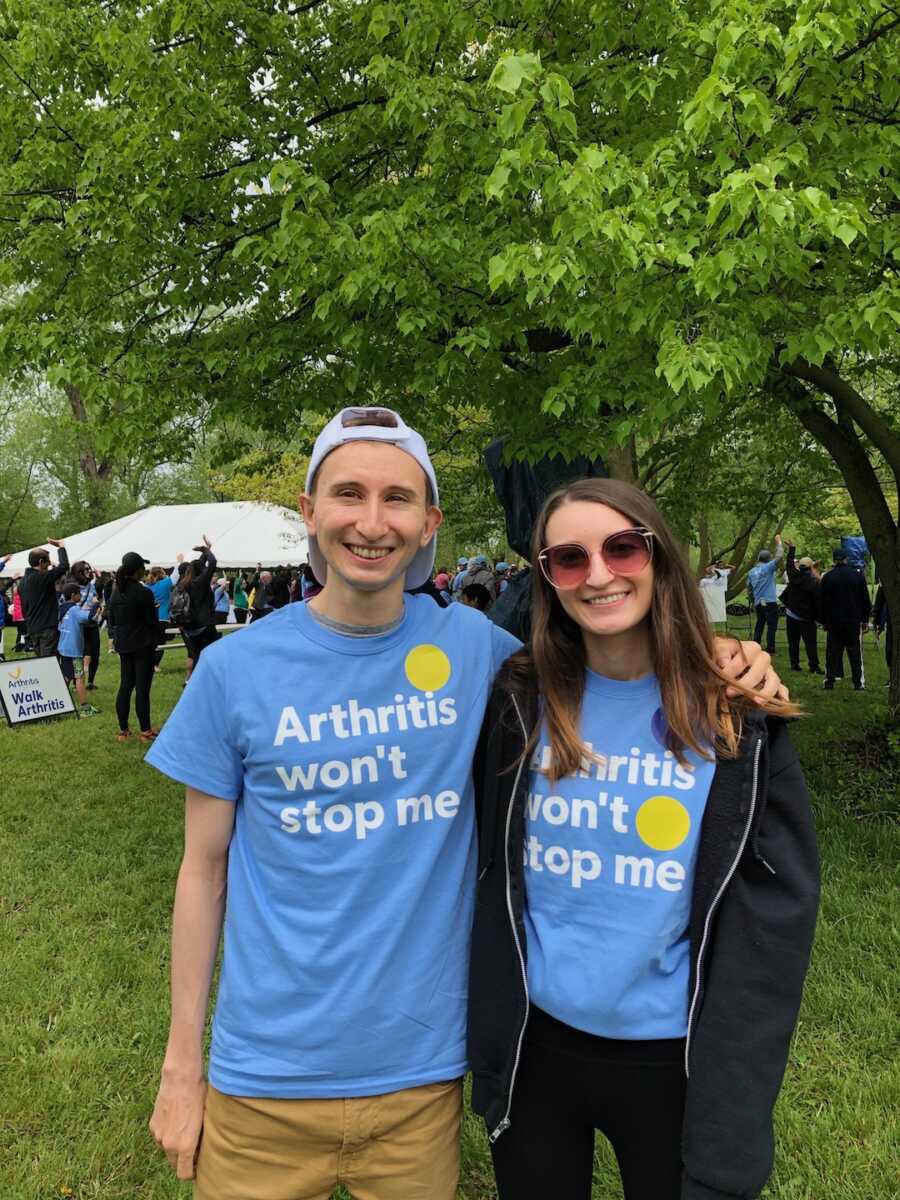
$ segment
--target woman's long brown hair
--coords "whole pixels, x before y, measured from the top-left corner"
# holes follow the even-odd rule
[[[755,702],[757,694],[724,675],[714,661],[713,634],[699,590],[680,547],[653,500],[637,488],[621,481],[592,478],[575,481],[547,497],[534,529],[532,553],[532,639],[530,655],[536,670],[551,751],[549,773],[552,782],[577,771],[590,756],[581,738],[580,723],[585,683],[586,653],[581,627],[564,611],[556,593],[538,567],[538,555],[546,546],[546,528],[551,515],[568,502],[584,501],[606,505],[653,534],[653,595],[648,619],[652,657],[667,725],[666,745],[684,766],[688,749],[709,760],[714,753],[727,758],[737,756],[743,714],[757,707],[780,716],[796,715],[799,710],[787,701],[769,700],[759,707]],[[526,752],[529,756],[540,736],[540,725],[533,730]],[[732,699],[725,696],[727,687],[739,687],[742,694]]]

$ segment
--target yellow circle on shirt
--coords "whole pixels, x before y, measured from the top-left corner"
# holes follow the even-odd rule
[[[645,844],[655,850],[662,851],[670,851],[683,843],[690,831],[690,816],[685,807],[673,797],[659,795],[647,799],[638,810],[635,821],[638,834]]]
[[[423,644],[410,651],[405,660],[405,675],[414,688],[420,691],[436,691],[444,687],[452,675],[451,661],[440,648],[431,644]]]

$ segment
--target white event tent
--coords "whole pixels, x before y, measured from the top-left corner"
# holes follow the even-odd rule
[[[155,565],[172,566],[179,552],[189,561],[193,556],[192,547],[199,545],[204,534],[209,538],[219,566],[231,568],[254,568],[258,562],[266,566],[301,564],[307,558],[307,537],[303,521],[299,514],[281,506],[256,502],[240,502],[153,506],[66,538],[64,542],[70,563],[85,559],[97,570],[116,570],[126,552],[135,551]],[[19,576],[27,569],[29,551],[25,550],[11,556],[3,571],[5,576]],[[56,560],[55,548],[49,547],[52,562]]]

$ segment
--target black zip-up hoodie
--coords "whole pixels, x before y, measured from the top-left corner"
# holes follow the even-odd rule
[[[818,854],[809,798],[798,759],[783,721],[754,713],[745,719],[738,759],[718,759],[702,825],[690,915],[689,1023],[685,1055],[688,1079],[682,1141],[683,1179],[682,1200],[720,1200],[757,1197],[771,1172],[774,1154],[772,1111],[783,1078],[812,943],[819,896]],[[512,692],[508,667],[504,667],[494,684],[473,768],[479,827],[479,878],[473,933],[469,999],[469,1058],[473,1075],[472,1106],[484,1118],[492,1141],[508,1128],[512,1094],[528,1012],[523,856],[528,768],[521,755],[538,713],[537,693]]]

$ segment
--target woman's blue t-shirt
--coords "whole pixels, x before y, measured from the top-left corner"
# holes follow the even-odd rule
[[[681,767],[665,746],[666,725],[655,676],[620,682],[587,671],[581,726],[582,739],[603,761],[585,761],[582,770],[553,784],[537,768],[549,761],[548,741],[543,737],[533,760],[527,801],[525,860],[528,994],[537,1006],[577,1029],[608,1038],[640,1040],[683,1037],[687,1027],[689,956],[688,924],[700,829],[715,765],[689,752],[687,768]]]
[[[153,766],[195,789],[237,804],[229,853],[223,963],[213,1027],[209,1078],[220,1091],[238,1096],[343,1097],[373,1095],[453,1078],[466,1070],[465,1029],[469,939],[473,908],[475,831],[471,766],[493,674],[520,643],[473,610],[457,605],[443,610],[429,596],[406,596],[402,624],[382,635],[354,638],[321,626],[302,604],[291,604],[207,647],[182,697],[146,758]]]
[[[159,621],[164,622],[169,621],[171,593],[174,585],[171,577],[166,577],[154,583],[147,585],[153,595],[158,606],[157,616]]]

